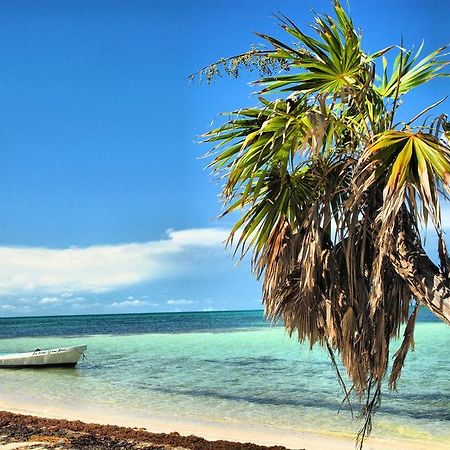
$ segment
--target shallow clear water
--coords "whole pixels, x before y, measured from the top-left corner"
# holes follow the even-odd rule
[[[14,401],[18,404],[39,404],[44,413],[47,405],[59,405],[74,409],[103,408],[120,415],[139,416],[147,415],[186,420],[194,418],[221,423],[271,426],[291,430],[333,431],[355,433],[361,424],[358,420],[351,421],[350,413],[344,409],[337,415],[343,397],[326,353],[320,349],[309,350],[308,345],[301,345],[286,336],[282,327],[270,327],[264,320],[260,311],[189,313],[6,319],[0,319],[0,352],[13,352],[78,344],[88,344],[88,362],[83,362],[74,369],[22,370],[1,370],[0,400]],[[450,359],[447,354],[450,344],[450,328],[424,314],[416,329],[416,351],[409,354],[399,387],[399,392],[386,394],[374,422],[374,435],[389,437],[406,436],[450,442]]]

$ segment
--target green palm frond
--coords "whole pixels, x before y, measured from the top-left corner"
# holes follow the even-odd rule
[[[282,28],[297,40],[298,51],[272,37],[260,34],[260,36],[272,45],[276,50],[278,55],[290,61],[290,68],[301,71],[294,74],[266,77],[259,80],[254,83],[262,86],[262,92],[280,91],[340,93],[345,87],[364,84],[365,79],[370,72],[370,66],[366,63],[367,59],[360,48],[361,37],[355,32],[352,22],[339,3],[335,2],[334,6],[336,19],[329,16],[317,17],[313,28],[317,35],[317,39],[309,36],[301,31],[291,20],[284,16],[280,18]]]
[[[304,97],[269,102],[261,98],[262,107],[243,109],[232,113],[232,119],[220,127],[210,131],[204,135],[205,141],[216,144],[212,152],[219,152],[209,165],[216,173],[225,174],[228,179],[224,191],[225,200],[230,198],[242,182],[251,185],[257,174],[260,179],[275,165],[279,166],[280,176],[285,176],[303,161],[326,150],[332,143],[324,137],[334,136],[332,131],[336,128],[317,107],[308,105]],[[246,197],[244,193],[242,202],[245,203]]]
[[[383,97],[389,98],[393,98],[397,95],[402,95],[408,92],[412,89],[429,81],[436,77],[443,76],[442,69],[448,65],[450,61],[442,60],[443,52],[446,48],[445,46],[438,49],[421,59],[419,58],[423,49],[423,43],[414,55],[411,50],[406,50],[401,48],[399,53],[395,59],[391,76],[388,75],[388,63],[385,57],[382,58],[383,68],[382,76],[378,77],[379,83],[376,88]]]
[[[450,148],[434,136],[429,134],[390,130],[378,136],[373,145],[369,147],[365,156],[376,163],[376,179],[383,177],[386,181],[385,196],[391,196],[402,190],[409,195],[409,200],[414,210],[416,205],[415,194],[417,193],[420,202],[423,206],[422,214],[417,216],[425,219],[430,213],[434,223],[440,227],[439,206],[439,192],[445,195],[444,189],[448,191],[450,184]]]
[[[311,203],[316,194],[315,190],[316,184],[312,171],[307,167],[299,167],[290,174],[281,175],[280,166],[278,165],[259,174],[260,179],[255,179],[251,188],[237,196],[237,200],[228,207],[225,214],[240,209],[245,210],[241,217],[235,224],[230,233],[231,241],[237,234],[236,250],[240,250],[245,254],[248,249],[252,248],[255,262],[264,247],[272,231],[280,221],[285,220],[293,226],[297,227],[306,206]],[[245,204],[243,202],[245,196]]]

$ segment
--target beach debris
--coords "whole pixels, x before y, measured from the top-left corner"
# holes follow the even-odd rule
[[[264,446],[251,443],[241,443],[222,440],[210,441],[194,435],[184,436],[176,432],[170,433],[152,433],[140,428],[130,428],[111,425],[90,424],[79,421],[71,421],[60,419],[52,419],[4,412],[0,412],[0,449],[23,449],[100,450],[106,449],[121,450],[288,450],[282,446]]]

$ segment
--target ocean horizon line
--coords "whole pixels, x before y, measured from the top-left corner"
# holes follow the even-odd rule
[[[113,312],[109,313],[67,314],[54,314],[44,315],[40,314],[36,315],[30,314],[31,315],[9,316],[0,316],[0,320],[7,319],[45,318],[72,317],[89,317],[112,316],[138,316],[147,315],[188,314],[211,314],[247,312],[256,312],[258,311],[265,312],[261,307],[256,309],[238,309],[216,310],[210,310],[206,311],[202,310],[182,311],[168,311],[146,312]]]

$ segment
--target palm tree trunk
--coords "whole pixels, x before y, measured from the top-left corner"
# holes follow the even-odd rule
[[[450,280],[430,259],[426,254],[420,242],[414,235],[415,233],[408,233],[404,231],[400,231],[397,236],[396,241],[396,251],[390,255],[390,260],[394,268],[401,278],[406,281],[414,297],[422,304],[426,306],[440,319],[450,325]]]

